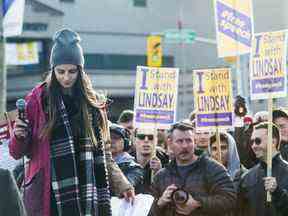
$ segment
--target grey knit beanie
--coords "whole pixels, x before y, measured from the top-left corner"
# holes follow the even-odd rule
[[[79,43],[81,40],[80,36],[75,32],[69,29],[62,29],[54,34],[53,39],[54,44],[53,45],[51,52],[50,60],[50,64],[51,68],[52,68],[58,65],[65,64],[69,64],[78,65],[83,67],[84,65],[84,59],[83,52],[82,48]]]

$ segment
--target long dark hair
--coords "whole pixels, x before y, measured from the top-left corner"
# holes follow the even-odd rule
[[[106,97],[102,94],[96,93],[93,89],[91,81],[87,74],[83,70],[82,66],[77,66],[78,72],[77,79],[73,87],[73,97],[75,97],[79,106],[79,110],[81,118],[88,133],[95,142],[95,139],[91,123],[89,112],[89,106],[98,108],[102,108],[106,102]],[[48,119],[46,124],[43,129],[41,134],[50,138],[52,130],[55,126],[57,115],[57,99],[61,93],[61,85],[56,78],[54,67],[51,72],[47,77],[45,81],[47,85],[45,97],[47,104]],[[107,119],[106,115],[101,112],[101,119],[99,123],[101,128],[105,135],[107,133]],[[103,137],[104,139],[107,135]]]

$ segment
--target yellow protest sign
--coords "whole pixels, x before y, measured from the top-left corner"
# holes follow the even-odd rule
[[[233,105],[232,101],[233,97],[232,89],[231,74],[230,68],[218,68],[214,69],[201,69],[193,71],[193,83],[194,101],[196,112],[196,129],[199,131],[215,131],[216,127],[226,129],[232,126],[233,120],[232,122]]]
[[[162,41],[161,36],[148,36],[147,41],[147,66],[152,67],[161,67],[162,65]]]
[[[137,66],[136,82],[135,86],[134,109],[135,112],[134,125],[137,128],[144,128],[167,129],[175,122],[176,118],[177,92],[178,94],[178,80],[179,68],[161,68],[149,67]]]
[[[270,32],[255,34],[253,41],[252,51],[250,57],[250,87],[251,99],[268,99],[270,93],[270,97],[274,98],[285,97],[287,94],[287,86],[286,63],[287,37],[285,31],[278,31],[274,32]]]
[[[250,53],[252,41],[252,36],[254,31],[253,22],[253,15],[252,0],[214,0],[215,12],[215,19],[216,29],[217,43],[218,57],[236,56],[241,54]]]

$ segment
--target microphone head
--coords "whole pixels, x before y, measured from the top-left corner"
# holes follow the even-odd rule
[[[26,106],[26,101],[23,99],[18,99],[16,102],[16,106],[18,110],[24,111]]]

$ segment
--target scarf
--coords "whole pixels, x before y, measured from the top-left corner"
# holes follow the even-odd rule
[[[58,116],[55,127],[57,130],[56,134],[53,131],[51,138],[51,167],[52,189],[56,199],[57,211],[59,216],[108,216],[112,215],[111,210],[110,196],[107,171],[104,153],[104,142],[99,124],[101,116],[99,110],[95,108],[90,108],[89,111],[90,119],[97,144],[93,143],[93,139],[87,135],[88,133],[82,128],[83,132],[79,138],[79,143],[75,143],[72,130],[69,119],[62,96],[59,96],[57,103],[57,116]],[[75,153],[75,145],[78,145],[77,151]]]

